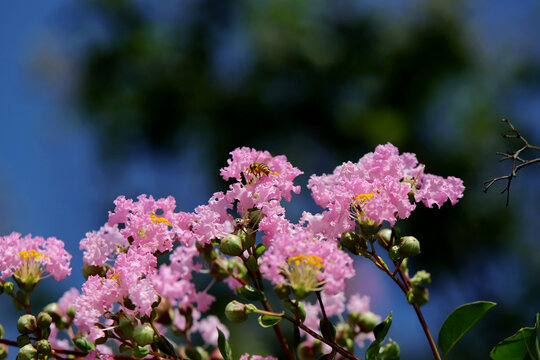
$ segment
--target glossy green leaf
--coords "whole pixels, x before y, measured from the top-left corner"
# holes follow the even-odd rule
[[[496,360],[526,360],[524,359],[540,360],[540,352],[538,338],[539,314],[536,314],[534,327],[521,328],[516,334],[503,340],[494,347],[490,353],[491,359]]]
[[[456,308],[445,320],[440,330],[438,340],[438,344],[442,357],[445,359],[450,351],[462,337],[476,325],[496,303],[483,301],[476,302],[465,304]]]
[[[330,341],[334,341],[336,334],[336,330],[334,326],[331,321],[327,318],[321,318],[320,321],[320,325],[319,323],[321,333],[324,338]]]
[[[373,331],[375,339],[370,345],[366,352],[366,360],[377,360],[379,353],[381,345],[390,328],[392,321],[392,311],[384,320],[375,327]]]
[[[264,293],[260,290],[256,289],[249,285],[244,285],[246,286],[238,287],[236,288],[237,292],[237,296],[238,295],[250,301],[264,301],[265,297]]]
[[[259,324],[263,327],[271,327],[277,324],[283,318],[279,316],[265,315],[260,315],[258,319]]]
[[[218,347],[223,358],[223,360],[233,360],[232,353],[232,351],[229,343],[222,331],[219,328],[215,328],[218,330]]]

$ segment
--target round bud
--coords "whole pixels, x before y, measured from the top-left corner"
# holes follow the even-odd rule
[[[52,317],[46,312],[40,312],[38,315],[37,319],[37,323],[38,327],[43,328],[49,328],[49,327],[52,322]]]
[[[0,339],[3,339],[5,334],[5,332],[4,328],[0,323]]]
[[[363,332],[367,333],[373,331],[373,330],[379,322],[379,320],[378,316],[373,313],[369,311],[361,313],[360,314],[357,323],[359,325],[361,332]]]
[[[18,331],[22,334],[29,334],[33,332],[37,329],[37,323],[36,319],[33,315],[27,314],[20,316],[17,322],[17,327]]]
[[[142,346],[146,345],[151,344],[153,343],[154,335],[155,333],[151,326],[147,324],[143,325],[140,325],[136,327],[133,333],[133,337],[136,342],[140,345]]]
[[[44,357],[50,354],[52,349],[52,347],[49,341],[44,339],[40,340],[39,340],[36,345],[37,351],[40,356],[40,357]]]
[[[426,285],[430,283],[431,281],[431,274],[424,270],[419,270],[410,280],[411,285]]]
[[[73,319],[74,319],[75,313],[75,308],[71,306],[66,309],[66,314],[68,318]]]
[[[234,256],[238,256],[243,253],[242,242],[239,236],[233,234],[229,234],[223,238],[220,243],[220,248],[223,254]]]
[[[343,247],[344,247],[352,253],[356,255],[360,254],[359,253],[357,249],[357,245],[360,243],[361,239],[359,235],[352,231],[346,231],[348,232],[344,232],[341,236],[340,241]]]
[[[288,284],[284,283],[278,283],[274,288],[274,292],[279,299],[283,299],[287,298],[290,293],[290,288]]]
[[[20,348],[30,343],[30,337],[27,335],[20,335],[16,338],[17,346]]]
[[[429,290],[426,288],[418,286],[413,286],[407,295],[410,303],[414,302],[415,303],[419,306],[421,306],[425,304],[429,301]]]
[[[0,344],[0,360],[2,360],[6,358],[9,354],[7,345],[3,344]]]
[[[136,318],[134,316],[125,314],[126,313],[121,313],[119,317],[115,320],[115,325],[118,325],[114,329],[114,333],[122,339],[131,339],[133,335],[133,330],[138,323]]]
[[[238,323],[242,322],[246,320],[248,316],[246,305],[235,300],[229,302],[226,307],[225,310],[225,314],[227,318],[228,319],[232,322]]]
[[[78,336],[78,337],[73,338],[73,344],[74,344],[76,348],[86,353],[89,353],[90,351],[95,350],[95,345],[89,341],[86,337],[82,336]]]
[[[3,289],[5,293],[9,294],[9,295],[13,293],[14,288],[14,284],[11,282],[8,281],[3,284]]]
[[[420,252],[420,244],[418,240],[414,237],[412,236],[404,236],[406,237],[402,237],[401,236],[399,249],[402,256],[407,258],[415,256],[419,254]]]
[[[132,349],[132,355],[137,358],[143,358],[148,355],[150,350],[148,348],[141,346],[137,346],[137,347]]]
[[[381,348],[380,348],[378,357],[382,360],[388,360],[399,359],[400,357],[400,348],[398,344],[391,339],[389,339],[389,344],[387,344]]]
[[[33,360],[37,359],[37,351],[32,344],[28,344],[19,349],[17,356],[17,360]]]
[[[52,319],[55,323],[59,321],[61,319],[62,315],[61,311],[57,303],[51,303],[46,306],[45,305],[44,312],[45,312],[50,315]]]
[[[304,341],[298,345],[298,351],[297,349],[298,357],[301,360],[312,360],[316,359],[317,353],[317,352],[314,345],[310,342]]]
[[[377,224],[374,220],[367,218],[364,220],[359,221],[359,226],[357,227],[360,231],[361,234],[366,237],[369,237],[376,234],[379,230],[381,228],[382,224]]]
[[[386,249],[390,246],[392,238],[392,230],[387,228],[383,229],[378,232],[378,241],[381,246]]]
[[[396,261],[397,261],[402,258],[402,256],[400,252],[400,248],[396,245],[395,245],[391,247],[388,253],[390,259]]]

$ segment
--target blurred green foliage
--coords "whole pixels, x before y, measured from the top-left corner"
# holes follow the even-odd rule
[[[87,1],[84,7],[89,21],[98,25],[104,33],[86,46],[80,60],[80,76],[74,96],[89,121],[100,131],[104,139],[104,154],[121,157],[140,147],[149,147],[155,151],[180,152],[195,144],[203,149],[208,159],[202,164],[213,174],[223,165],[227,153],[238,146],[253,146],[286,155],[307,174],[329,172],[342,161],[355,160],[379,143],[392,142],[402,151],[415,152],[429,173],[462,177],[467,188],[464,198],[457,207],[445,206],[439,211],[419,207],[403,230],[422,240],[422,254],[417,260],[434,274],[434,283],[460,264],[486,264],[493,254],[506,249],[509,236],[515,229],[513,211],[503,208],[505,199],[482,194],[482,182],[499,174],[493,174],[494,152],[503,149],[498,134],[505,130],[497,124],[498,117],[509,116],[499,102],[501,93],[494,90],[497,79],[509,86],[522,76],[524,69],[513,68],[504,76],[494,74],[484,63],[467,37],[462,2],[419,2],[413,10],[395,5],[387,11],[376,11],[359,2],[340,0],[208,0],[148,3],[123,0]],[[484,354],[506,334],[509,325],[518,329],[520,320],[531,317],[514,313],[492,323],[480,346],[475,338],[469,340]],[[468,287],[470,300],[494,300],[489,290]],[[456,359],[478,359],[479,353],[471,354],[456,348]],[[516,310],[529,300],[524,298],[514,305]]]

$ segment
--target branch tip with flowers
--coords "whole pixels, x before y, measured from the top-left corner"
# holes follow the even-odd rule
[[[26,237],[16,233],[0,238],[0,290],[13,298],[16,309],[26,312],[17,322],[18,341],[0,339],[0,359],[7,356],[7,345],[18,347],[19,360],[48,359],[133,359],[151,356],[158,359],[233,360],[233,351],[228,341],[229,331],[217,316],[206,314],[215,299],[210,293],[215,282],[225,282],[237,298],[226,305],[224,315],[229,322],[240,323],[258,314],[258,323],[262,328],[272,327],[281,348],[281,355],[289,359],[362,359],[356,355],[369,341],[365,354],[365,360],[399,359],[401,349],[395,341],[386,338],[392,323],[392,312],[384,319],[370,311],[370,297],[346,293],[346,286],[355,276],[354,260],[367,259],[396,283],[417,315],[435,359],[443,358],[457,341],[453,334],[463,334],[473,326],[458,308],[443,325],[437,347],[420,309],[429,300],[427,286],[431,280],[429,273],[421,269],[411,277],[408,270],[409,259],[420,254],[420,242],[414,236],[403,236],[395,222],[408,218],[419,202],[430,208],[449,202],[454,205],[463,195],[463,182],[455,177],[444,178],[424,172],[425,168],[412,153],[400,154],[395,146],[388,143],[365,155],[356,163],[348,162],[338,166],[331,175],[311,176],[308,185],[315,202],[324,209],[316,215],[305,211],[298,223],[289,222],[281,202],[301,190],[293,181],[301,172],[284,157],[245,147],[232,151],[226,167],[220,170],[223,180],[233,180],[227,191],[214,193],[207,203],[190,212],[177,212],[174,197],[157,199],[141,194],[136,200],[118,196],[106,222],[99,230],[88,232],[79,244],[83,253],[85,282],[80,290],[70,289],[56,302],[45,307],[36,317],[31,312],[30,294],[42,278],[50,276],[60,281],[70,274],[70,257],[60,240]],[[200,290],[192,278],[197,273],[209,276],[206,288]],[[280,326],[283,319],[294,329],[295,339],[287,339]],[[474,307],[477,321],[492,305],[476,303]],[[243,354],[241,360],[272,360],[276,357]],[[268,299],[270,287],[280,301],[271,305]],[[158,266],[159,256],[167,256],[167,261]]]

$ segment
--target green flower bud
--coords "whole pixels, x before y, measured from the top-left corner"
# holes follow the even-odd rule
[[[410,280],[411,285],[426,285],[430,283],[431,281],[431,274],[424,270],[419,270]]]
[[[336,326],[336,331],[335,340],[338,344],[342,346],[347,347],[347,340],[349,337],[350,326],[346,323],[338,323]]]
[[[398,344],[391,339],[389,339],[389,344],[387,344],[381,348],[380,347],[378,359],[383,360],[399,360],[400,358],[400,348]]]
[[[250,311],[248,313],[248,308],[246,305],[235,300],[233,300],[227,304],[225,310],[225,314],[227,318],[232,322],[238,323],[242,322],[246,320]]]
[[[419,306],[421,306],[425,304],[429,301],[429,290],[426,288],[418,286],[413,286],[409,292],[410,293],[412,293],[412,298],[415,303]],[[411,302],[410,299],[409,302]]]
[[[61,311],[57,303],[51,303],[46,306],[45,305],[44,312],[45,312],[50,315],[52,319],[55,323],[59,321],[61,319],[62,315]]]
[[[20,316],[17,322],[17,327],[18,331],[22,334],[29,334],[33,332],[37,329],[37,323],[36,319],[33,315],[27,314]]]
[[[381,224],[377,224],[374,220],[367,218],[364,220],[359,221],[357,228],[364,237],[370,237],[378,232],[382,225],[382,222]]]
[[[420,252],[420,244],[418,240],[414,237],[412,236],[404,236],[406,237],[401,237],[400,242],[400,247],[399,245],[401,255],[407,258],[415,256],[419,254]]]
[[[388,253],[390,259],[396,261],[400,260],[402,257],[400,250],[400,248],[396,245],[395,245],[391,247]]]
[[[241,238],[238,236],[233,234],[229,234],[223,238],[220,243],[220,249],[222,253],[227,255],[234,256],[238,256],[243,253],[242,242]]]
[[[8,281],[3,284],[3,289],[6,294],[11,295],[13,292],[14,288],[14,284],[11,282]]]
[[[208,243],[202,244],[198,242],[197,241],[196,246],[196,247],[201,257],[205,262],[210,263],[213,261],[215,256],[213,250],[214,246],[213,245]]]
[[[123,343],[121,344],[120,344],[118,349],[120,353],[122,353],[128,351],[132,349],[130,345],[128,344]]]
[[[72,339],[73,343],[77,349],[78,349],[85,353],[89,353],[90,351],[95,350],[95,345],[89,341],[86,337],[82,336],[79,336]]]
[[[368,245],[367,240],[361,237],[353,231],[347,231],[342,234],[340,240],[341,245],[352,253],[356,255],[360,254],[362,249],[367,249]]]
[[[150,350],[148,348],[140,346],[135,347],[137,348],[132,349],[132,355],[137,358],[142,358],[148,355]]]
[[[27,335],[19,335],[16,339],[17,345],[20,349],[21,348],[26,345],[30,343],[30,337]]]
[[[40,312],[38,315],[37,320],[37,324],[39,328],[49,328],[49,327],[52,322],[52,317],[46,312]]]
[[[255,251],[255,256],[258,258],[262,256],[267,249],[265,245],[263,244],[258,244]]]
[[[0,344],[0,360],[2,360],[6,358],[9,354],[7,345],[3,344]]]
[[[284,283],[279,283],[273,288],[274,292],[279,299],[284,299],[288,297],[290,293],[290,288],[288,284]]]
[[[145,325],[140,325],[136,327],[133,333],[133,337],[136,342],[140,345],[142,346],[146,345],[151,344],[153,343],[154,335],[155,333],[151,326],[147,324],[143,324]]]
[[[19,351],[17,355],[17,360],[33,360],[37,359],[37,351],[32,344],[28,344],[19,349]]]
[[[250,255],[247,260],[246,263],[247,266],[251,271],[256,272],[258,271],[258,263],[256,258],[252,255]]]
[[[49,341],[44,339],[40,340],[39,340],[36,345],[37,351],[40,356],[40,357],[44,357],[50,354],[52,349],[52,347]]]
[[[383,248],[388,249],[388,248],[391,244],[392,238],[392,230],[387,228],[383,229],[378,232],[378,236],[377,238],[379,243]]]
[[[229,276],[227,259],[224,257],[220,257],[213,262],[210,267],[210,273],[214,278],[217,281],[221,281],[225,279]]]
[[[5,334],[5,332],[4,328],[0,323],[0,339],[3,339]]]
[[[379,322],[379,318],[373,313],[369,311],[368,312],[364,312],[359,314],[357,323],[360,328],[361,332],[367,333],[372,331]]]

